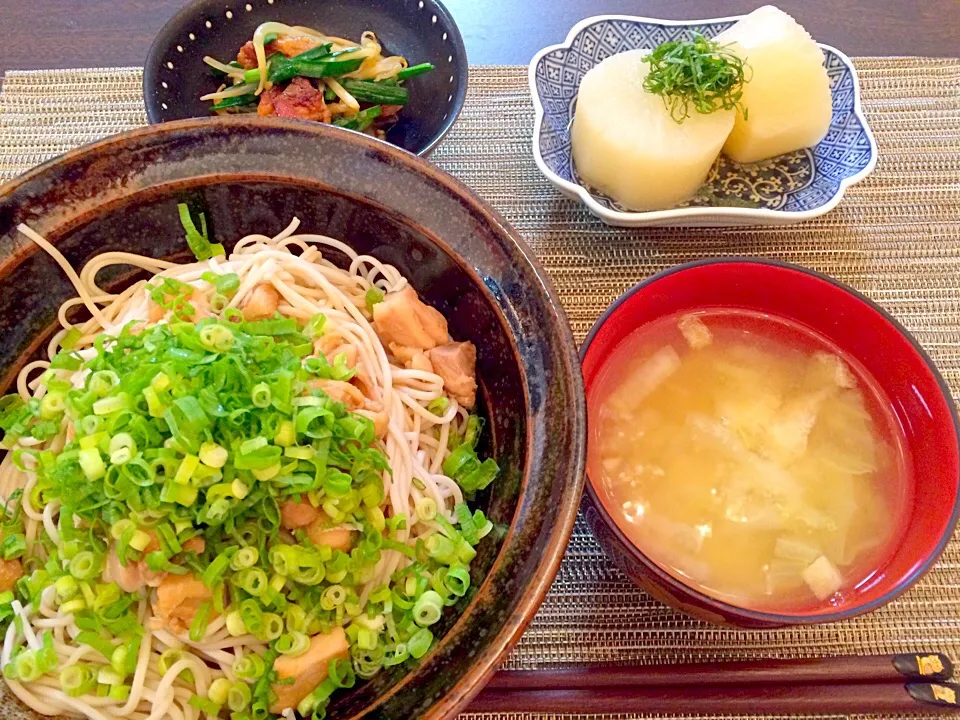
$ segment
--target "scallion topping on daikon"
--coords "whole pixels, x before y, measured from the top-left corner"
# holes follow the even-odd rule
[[[709,114],[719,110],[738,109],[746,120],[748,110],[740,103],[744,85],[749,79],[749,67],[727,46],[723,46],[697,33],[692,40],[663,42],[642,60],[651,67],[643,82],[645,91],[662,96],[671,117],[680,124],[691,115],[691,106],[696,113]]]

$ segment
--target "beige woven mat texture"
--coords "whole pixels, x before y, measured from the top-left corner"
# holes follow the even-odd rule
[[[868,294],[904,323],[934,357],[956,396],[960,391],[960,60],[876,58],[857,60],[866,112],[879,144],[880,160],[872,176],[851,190],[837,209],[822,219],[786,228],[621,230],[606,227],[574,203],[559,196],[537,171],[531,156],[532,111],[524,67],[484,67],[472,69],[466,104],[457,125],[431,158],[497,207],[534,249],[558,289],[579,342],[602,311],[627,287],[668,266],[701,257],[741,254],[790,260],[835,276]],[[636,662],[655,663],[940,649],[960,660],[960,537],[949,547],[939,564],[919,585],[885,608],[850,622],[769,632],[742,632],[713,627],[670,610],[634,588],[604,557],[584,525],[578,523],[556,580],[542,608],[507,663],[515,669],[566,663]],[[144,124],[140,69],[8,72],[0,97],[0,182],[75,146]],[[519,720],[520,716],[474,716],[476,720]]]

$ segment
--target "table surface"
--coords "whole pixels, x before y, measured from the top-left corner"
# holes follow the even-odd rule
[[[0,5],[0,72],[12,69],[124,66],[142,66],[151,42],[161,27],[188,0],[1,0]],[[538,49],[562,40],[571,26],[586,16],[607,13],[631,14],[674,19],[697,19],[742,14],[762,4],[762,0],[520,0],[445,0],[464,35],[471,64],[526,64]],[[885,55],[960,56],[960,0],[779,0],[778,5],[795,16],[819,41],[836,46],[849,55]]]

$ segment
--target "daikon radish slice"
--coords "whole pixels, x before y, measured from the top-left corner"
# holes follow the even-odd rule
[[[720,110],[706,115],[694,112],[682,123],[675,122],[661,96],[646,92],[642,85],[650,66],[641,61],[647,50],[634,50],[611,56],[587,72],[581,82],[571,134],[574,160],[577,172],[585,183],[609,195],[629,209],[646,210],[670,208],[692,197],[703,183],[733,126],[734,110]]]
[[[823,64],[823,53],[806,30],[787,14],[773,6],[764,6],[754,11],[714,39],[722,45],[732,44],[731,50],[747,63],[749,67],[741,101],[746,110],[746,118],[738,112],[732,131],[723,148],[724,153],[737,162],[750,163],[815,145],[826,135],[832,116],[832,104],[829,79]]]

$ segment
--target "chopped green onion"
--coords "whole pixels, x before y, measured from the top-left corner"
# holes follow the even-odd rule
[[[415,603],[413,609],[413,617],[418,626],[425,627],[434,624],[439,620],[442,612],[443,605],[443,601],[439,594],[431,589],[422,594]]]
[[[87,388],[96,395],[101,398],[107,396],[113,388],[119,385],[120,379],[116,372],[109,370],[93,372],[88,378],[87,383]]]
[[[229,634],[234,637],[238,637],[247,633],[247,629],[239,612],[233,611],[226,615],[226,626]]]
[[[231,711],[235,713],[239,713],[248,707],[252,699],[252,693],[249,685],[242,681],[239,681],[232,684],[227,695],[227,704]]]
[[[424,497],[416,501],[415,506],[415,510],[417,515],[420,520],[425,522],[433,520],[436,517],[438,508],[436,502],[431,498]]]
[[[78,462],[86,478],[91,481],[100,479],[106,474],[106,468],[97,448],[87,448],[79,450],[78,457]]]
[[[81,331],[75,327],[71,327],[63,337],[61,338],[60,343],[61,348],[68,350],[71,350],[82,337]]]
[[[251,401],[255,407],[261,408],[265,408],[269,406],[272,400],[270,387],[265,383],[259,383],[252,388],[251,393]]]
[[[79,590],[79,586],[76,579],[70,575],[64,575],[56,580],[55,585],[57,598],[58,602],[62,603],[75,596]]]
[[[158,659],[158,670],[161,675],[165,675],[176,663],[185,658],[185,652],[181,649],[175,648],[171,648],[163,651]],[[194,683],[194,677],[192,671],[185,669],[180,672],[180,676],[189,683]]]
[[[208,442],[202,444],[200,448],[198,457],[199,461],[208,467],[220,469],[224,467],[227,461],[229,454],[227,450],[221,446],[215,443]]]
[[[253,680],[262,676],[267,668],[264,660],[261,656],[254,654],[248,654],[237,660],[232,664],[232,669],[237,678],[244,680]]]
[[[310,638],[304,633],[295,631],[280,636],[277,640],[275,646],[278,652],[285,655],[296,657],[304,654],[308,649],[310,645]]]
[[[430,402],[427,407],[428,411],[438,416],[444,414],[449,406],[449,400],[445,397],[440,397]]]
[[[102,667],[98,670],[97,679],[99,683],[109,685],[119,685],[123,683],[125,678],[121,674],[116,672],[111,667]]]
[[[248,546],[239,549],[231,560],[230,565],[234,571],[238,571],[253,567],[257,562],[259,558],[259,553],[256,547]]]
[[[129,408],[129,399],[124,392],[119,395],[104,398],[93,403],[92,407],[95,414],[99,416],[107,415]]]
[[[187,507],[193,505],[196,501],[198,494],[197,488],[172,482],[168,482],[163,488],[160,499],[165,502],[174,503]]]
[[[93,667],[86,665],[77,664],[65,667],[61,670],[59,678],[61,689],[68,695],[72,697],[77,697],[88,694],[96,688],[97,680],[96,673]]]
[[[199,214],[201,226],[200,230],[196,229],[187,204],[181,203],[178,207],[180,220],[185,232],[188,245],[198,260],[206,260],[217,255],[225,256],[225,250],[221,244],[212,244],[207,235],[206,219],[203,213]]]
[[[200,330],[199,337],[201,343],[208,349],[217,352],[227,352],[235,345],[235,337],[233,331],[224,325],[216,324],[212,324],[204,327]]]
[[[16,680],[23,682],[31,682],[37,679],[43,674],[38,663],[38,658],[35,651],[25,651],[18,654],[12,663],[14,670]]]
[[[271,641],[279,638],[283,631],[283,621],[280,616],[273,613],[263,613],[263,628],[260,634],[261,638],[267,641]]]
[[[26,551],[27,547],[25,536],[19,533],[5,535],[0,543],[0,552],[5,560],[11,560],[22,557]]]
[[[235,576],[234,581],[238,586],[251,595],[258,597],[264,593],[268,585],[268,579],[266,574],[262,569],[251,567],[240,572]]]
[[[321,313],[317,313],[309,319],[305,328],[305,331],[308,336],[312,338],[316,338],[321,336],[327,319],[325,315]]]
[[[81,551],[70,560],[69,567],[70,574],[77,580],[89,580],[97,576],[100,571],[100,564],[96,555],[90,551]]]
[[[218,678],[213,680],[208,691],[208,699],[218,705],[222,705],[226,703],[232,684],[227,678]]]
[[[431,631],[426,628],[421,628],[410,637],[407,641],[407,649],[412,657],[418,659],[424,656],[429,649],[433,641],[433,635]]]
[[[40,418],[47,420],[52,420],[61,416],[64,412],[66,408],[65,395],[61,393],[49,393],[40,400]]]
[[[220,715],[221,705],[214,702],[208,698],[204,698],[195,694],[191,696],[188,702],[191,706],[211,717],[217,717]]]
[[[211,603],[207,601],[201,603],[195,614],[190,626],[189,635],[190,639],[194,642],[199,642],[205,637],[209,616],[211,609]]]

